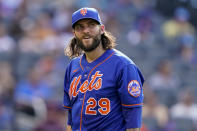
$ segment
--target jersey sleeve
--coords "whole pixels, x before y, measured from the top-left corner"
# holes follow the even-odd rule
[[[144,79],[140,71],[135,65],[131,64],[128,65],[123,67],[123,68],[120,72],[118,80],[118,87],[119,98],[120,96],[122,106],[128,108],[139,107],[143,105],[143,88],[142,88],[144,81]]]
[[[137,128],[141,128],[142,126],[142,107],[137,107],[133,108],[123,108],[123,113],[124,119],[126,123],[126,129]]]
[[[70,126],[72,125],[72,121],[71,110],[68,110],[68,116],[67,125],[71,125]]]
[[[66,109],[71,109],[71,104],[69,94],[70,79],[69,73],[70,71],[69,70],[69,66],[68,66],[65,73],[64,84],[64,93],[63,104],[63,108]]]

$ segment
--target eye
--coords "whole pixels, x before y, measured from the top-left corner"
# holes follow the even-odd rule
[[[90,25],[95,25],[95,23],[90,23]]]
[[[84,27],[81,25],[76,25],[75,28],[75,30],[79,31],[83,29]]]
[[[94,27],[96,24],[94,22],[90,22],[92,23],[89,23],[89,27]]]

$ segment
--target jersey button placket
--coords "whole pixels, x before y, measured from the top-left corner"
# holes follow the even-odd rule
[[[83,75],[86,80],[88,79],[88,77],[90,71],[90,67],[88,66],[85,67],[84,75]],[[90,78],[89,77],[89,79],[90,79]],[[90,80],[88,80],[88,81],[89,81]]]
[[[82,86],[83,82],[85,82],[87,79],[89,83],[90,80],[88,80],[88,76],[90,71],[89,72],[90,68],[88,67],[87,69],[87,66],[86,66],[83,71],[82,75],[81,84]],[[84,98],[85,100],[85,96],[83,96],[87,93],[85,91],[84,93],[80,93],[80,99],[79,97],[80,101],[81,102],[82,102],[83,110],[82,108],[83,111],[82,112],[84,112],[85,108],[84,105],[85,107],[85,103],[83,103],[84,100],[85,102]],[[81,118],[82,117],[83,119],[82,115],[83,117],[83,113],[82,114]],[[89,77],[89,79],[90,79],[90,78]],[[88,84],[88,86],[89,86],[89,85]]]

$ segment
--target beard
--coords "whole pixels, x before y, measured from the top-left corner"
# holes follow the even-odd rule
[[[101,42],[101,35],[100,34],[96,35],[98,36],[92,37],[93,38],[93,42],[92,43],[90,46],[85,46],[85,45],[82,41],[81,39],[77,38],[76,37],[77,43],[77,44],[79,47],[80,48],[84,51],[86,52],[90,52],[97,48]]]

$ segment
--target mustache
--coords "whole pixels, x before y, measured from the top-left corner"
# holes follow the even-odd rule
[[[92,35],[88,34],[84,34],[82,37],[82,38],[89,37],[94,37]]]
[[[89,33],[84,33],[81,38],[89,37],[93,38],[94,36]],[[100,34],[100,31],[99,32]],[[97,36],[98,36],[98,35],[97,34]]]

